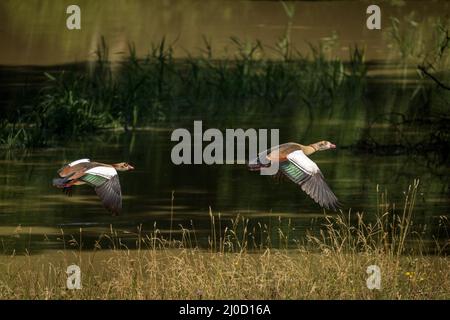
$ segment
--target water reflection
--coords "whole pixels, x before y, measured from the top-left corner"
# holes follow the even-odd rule
[[[281,4],[276,1],[215,1],[209,2],[190,0],[183,0],[172,2],[163,0],[143,1],[110,0],[107,5],[101,2],[89,0],[81,0],[77,1],[82,13],[82,31],[67,31],[65,24],[67,3],[49,0],[27,1],[4,0],[0,4],[0,41],[7,44],[0,53],[1,64],[16,65],[48,65],[93,59],[98,39],[104,35],[110,45],[111,59],[116,60],[121,58],[130,42],[136,43],[139,57],[147,53],[150,43],[158,42],[165,35],[170,42],[176,42],[175,57],[185,57],[187,52],[195,54],[204,46],[202,35],[212,40],[214,52],[217,56],[223,55],[226,47],[231,50],[230,36],[251,40],[258,39],[267,44],[276,43],[285,30],[288,18]],[[338,35],[340,42],[335,54],[344,59],[348,58],[348,46],[357,43],[365,44],[367,59],[386,59],[389,53],[383,36],[391,16],[400,17],[414,11],[419,12],[421,16],[438,16],[449,10],[449,2],[442,1],[395,1],[383,3],[383,27],[381,32],[368,31],[365,26],[367,3],[360,1],[295,1],[295,14],[292,19],[292,40],[301,51],[306,52],[308,48],[308,43],[314,43],[319,39],[327,39],[333,34]]]
[[[242,165],[173,165],[170,160],[170,151],[174,143],[170,141],[170,131],[142,131],[126,134],[108,132],[101,135],[107,139],[71,142],[69,146],[16,154],[13,158],[2,160],[0,180],[1,213],[0,218],[0,232],[5,248],[36,250],[62,247],[61,233],[76,237],[82,227],[84,248],[91,248],[99,234],[113,227],[123,232],[124,240],[133,241],[139,225],[145,233],[156,228],[168,233],[173,209],[173,230],[195,227],[200,242],[206,243],[210,228],[209,209],[216,214],[220,213],[224,226],[239,214],[250,219],[250,224],[258,222],[277,226],[279,217],[290,219],[298,238],[302,237],[306,229],[315,224],[319,227],[323,214],[322,210],[294,184],[287,182],[277,182],[272,178],[259,176]],[[419,159],[411,159],[406,156],[381,157],[355,154],[350,150],[338,149],[334,152],[326,152],[315,155],[314,159],[324,173],[331,187],[347,209],[366,212],[368,219],[373,219],[376,209],[376,188],[377,184],[388,190],[391,201],[400,205],[403,201],[403,193],[414,178],[421,177],[421,190],[415,210],[415,224],[428,224],[430,233],[437,224],[439,215],[448,215],[449,202],[448,193],[448,176],[438,176],[430,172]],[[104,210],[92,189],[87,187],[79,187],[70,199],[51,186],[51,180],[62,163],[84,157],[108,163],[120,161],[130,161],[137,169],[120,176],[124,198],[122,216],[112,217]],[[290,136],[295,136],[287,125],[280,130]],[[135,144],[133,148],[128,147],[132,137]],[[324,131],[333,131],[332,124]],[[173,207],[171,199],[172,191],[174,195]]]

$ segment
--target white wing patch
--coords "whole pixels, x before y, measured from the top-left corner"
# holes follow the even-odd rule
[[[80,163],[90,162],[90,159],[86,159],[87,158],[83,159],[80,159],[72,162],[68,164],[71,168],[72,167]]]
[[[99,167],[95,167],[88,170],[85,172],[87,173],[100,176],[105,178],[110,179],[114,176],[117,175],[117,171],[113,167],[97,166]]]
[[[287,159],[303,171],[310,175],[312,175],[320,171],[319,167],[310,159],[300,150],[297,150],[287,155]]]

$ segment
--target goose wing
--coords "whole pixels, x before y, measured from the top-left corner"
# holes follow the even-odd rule
[[[100,186],[95,188],[96,193],[100,198],[104,207],[115,215],[119,215],[122,208],[122,197],[120,184],[118,176],[116,175],[104,183]]]
[[[255,171],[259,170],[263,167],[268,167],[271,161],[282,161],[286,160],[286,155],[294,151],[302,149],[299,144],[289,142],[284,144],[278,145],[259,153],[255,158],[250,160],[247,165],[250,171]]]
[[[65,177],[72,176],[79,171],[84,169],[88,169],[95,165],[88,159],[80,159],[75,161],[74,161],[65,165],[60,169],[57,172],[59,176],[63,178]]]
[[[101,166],[97,166],[90,169],[85,172],[85,174],[79,179],[94,187],[97,194],[101,200],[104,207],[108,210],[115,215],[118,215],[120,213],[122,206],[122,199],[121,188],[119,178],[116,170],[112,167]]]
[[[302,190],[306,193],[317,203],[322,207],[336,211],[341,206],[337,198],[327,184],[322,173],[316,163],[307,157],[300,149],[287,155],[286,160],[281,162],[280,163],[280,168],[284,175],[285,175],[292,181],[300,186]]]
[[[53,185],[59,187],[64,188],[64,191],[71,191],[71,187],[67,187],[66,184],[74,185],[83,184],[85,182],[80,181],[80,177],[84,176],[86,171],[96,166],[96,164],[92,162],[88,159],[80,159],[67,164],[60,168],[57,172],[60,178],[53,179]],[[70,194],[70,192],[67,193]]]

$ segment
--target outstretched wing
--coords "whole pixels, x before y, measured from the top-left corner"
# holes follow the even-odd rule
[[[120,213],[122,206],[122,199],[120,183],[119,178],[115,169],[111,167],[98,166],[90,169],[86,171],[85,175],[79,179],[93,186],[97,194],[101,200],[104,207],[115,215],[117,215]]]
[[[286,160],[286,155],[296,150],[300,150],[300,145],[293,143],[283,143],[285,144],[278,145],[259,153],[254,159],[250,159],[247,165],[250,171],[259,171],[261,168],[270,166],[270,161],[276,161],[278,162]]]
[[[101,186],[95,188],[96,193],[100,198],[102,202],[103,206],[115,215],[119,215],[122,208],[122,200],[121,189],[119,179],[117,175],[103,183]]]
[[[300,149],[287,155],[287,160],[280,162],[280,169],[289,179],[300,186],[302,190],[306,193],[317,203],[322,207],[336,211],[340,206],[339,201],[327,184],[324,179],[324,177],[318,166],[304,154]]]
[[[73,175],[73,174],[81,169],[85,169],[84,168],[88,169],[93,166],[89,159],[80,159],[75,161],[74,161],[65,165],[60,169],[56,172],[58,173],[60,177],[65,177]]]

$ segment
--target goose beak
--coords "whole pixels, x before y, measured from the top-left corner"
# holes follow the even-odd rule
[[[128,170],[133,170],[136,169],[132,166],[128,164]]]
[[[334,144],[330,144],[330,149],[336,149],[336,145]]]

